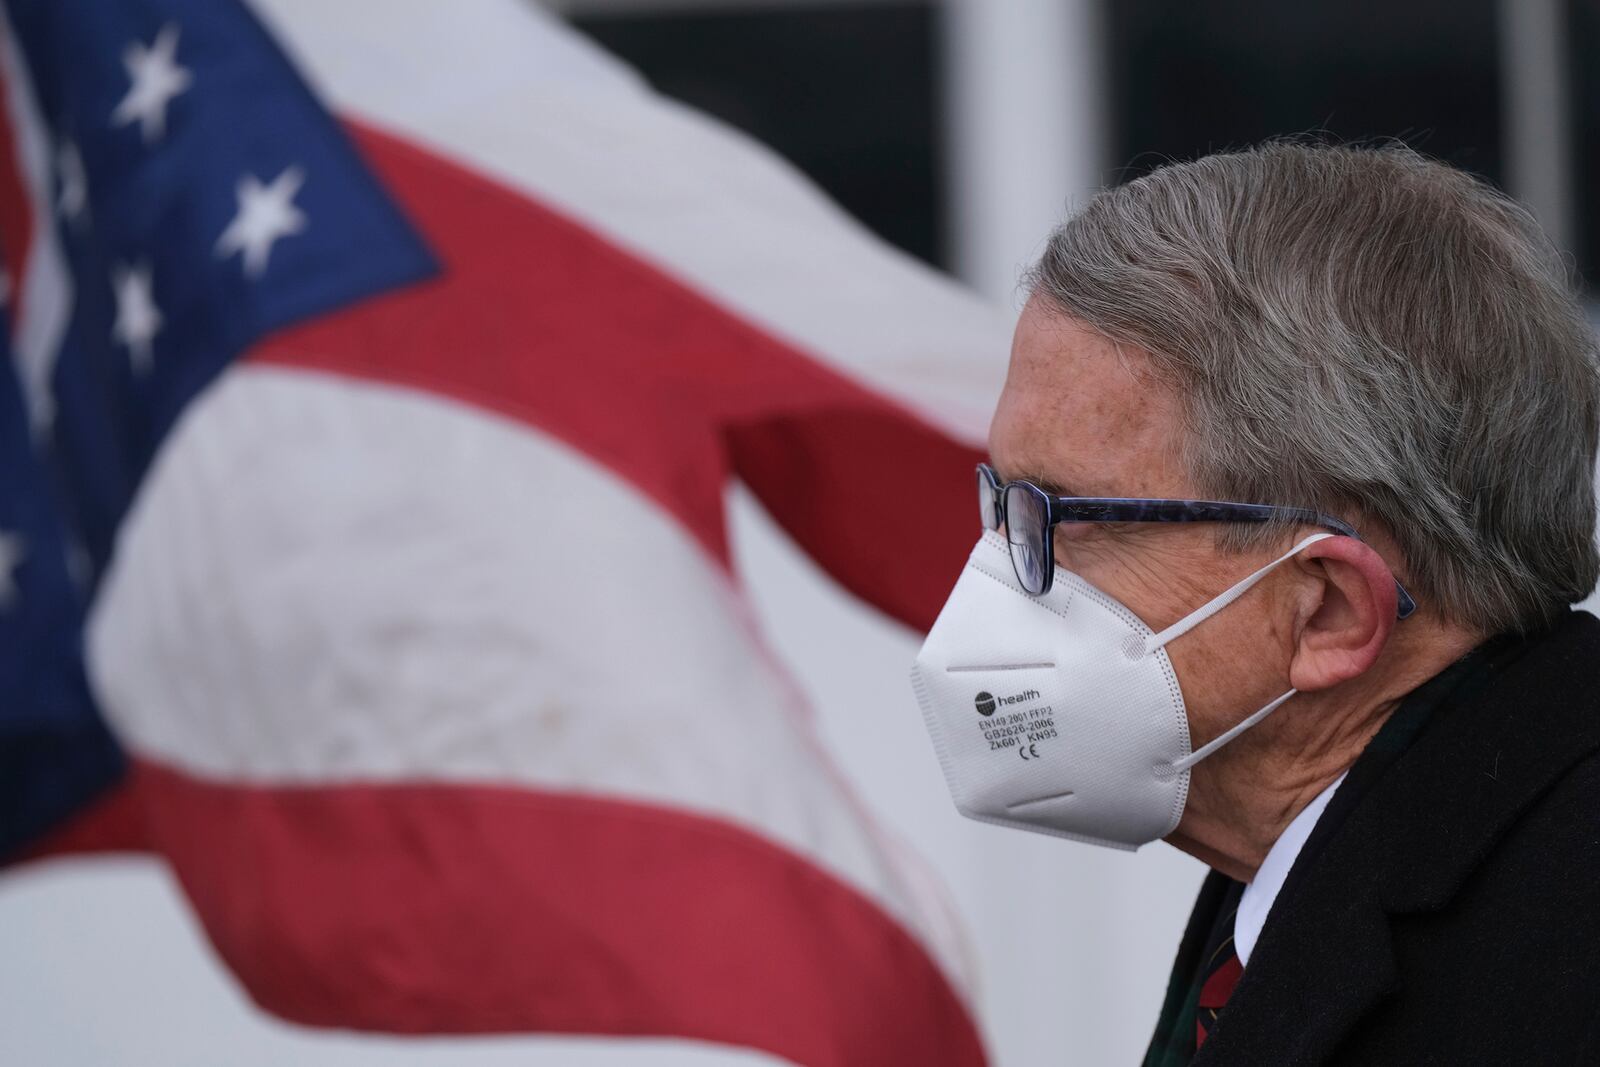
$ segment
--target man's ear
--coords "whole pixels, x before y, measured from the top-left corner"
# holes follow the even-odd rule
[[[1398,594],[1394,576],[1380,555],[1369,545],[1353,537],[1337,536],[1317,541],[1299,553],[1295,560],[1310,584],[1289,674],[1290,685],[1303,692],[1325,689],[1362,674],[1372,666],[1387,643],[1396,620]]]

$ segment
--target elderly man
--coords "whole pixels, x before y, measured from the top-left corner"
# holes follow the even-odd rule
[[[1184,935],[1147,1064],[1553,1063],[1600,1056],[1600,621],[1569,608],[1596,585],[1594,473],[1600,388],[1593,337],[1571,294],[1560,258],[1525,211],[1477,180],[1406,150],[1272,145],[1168,167],[1100,195],[1055,233],[1033,273],[978,489],[986,531],[918,659],[913,678],[957,807],[975,818],[1128,849],[1161,837],[1212,867]]]

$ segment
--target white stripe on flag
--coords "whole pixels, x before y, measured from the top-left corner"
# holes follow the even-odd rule
[[[632,72],[549,14],[518,0],[483,0],[468,6],[385,0],[254,0],[332,106],[389,129],[558,208],[780,338],[917,411],[963,441],[982,442],[1005,369],[1010,330],[1006,315],[939,274],[876,240],[775,154],[716,121],[652,93]],[[828,279],[831,284],[795,284],[796,279]]]
[[[52,376],[69,319],[74,293],[57,232],[53,177],[55,149],[35,98],[30,73],[4,9],[0,5],[0,73],[15,143],[14,151],[29,195],[33,233],[23,278],[9,280],[14,294],[20,289],[20,301],[15,310],[13,349],[31,423],[36,433],[46,433],[53,423],[55,410]]]
[[[616,796],[713,815],[762,833],[867,894],[921,938],[960,986],[951,932],[929,929],[918,898],[819,748],[799,695],[759,642],[725,573],[671,516],[610,472],[532,428],[423,392],[247,363],[230,371],[192,404],[147,477],[92,615],[88,642],[90,670],[108,718],[135,753],[204,777],[244,784],[340,784],[357,781],[513,784]]]

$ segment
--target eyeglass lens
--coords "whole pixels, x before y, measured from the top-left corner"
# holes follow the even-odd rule
[[[1054,565],[1047,541],[1048,502],[1040,491],[1025,483],[1013,483],[1006,488],[1004,498],[1007,534],[1012,562],[1019,582],[1028,593],[1037,595],[1045,591],[1048,569]]]
[[[997,487],[992,478],[984,469],[979,468],[976,473],[979,506],[982,525],[987,530],[998,530],[1000,523],[997,505]]]

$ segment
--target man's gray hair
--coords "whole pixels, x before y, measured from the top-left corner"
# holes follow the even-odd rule
[[[1595,542],[1594,471],[1600,391],[1593,333],[1574,297],[1565,263],[1527,211],[1483,182],[1403,147],[1341,147],[1274,143],[1166,167],[1099,195],[1055,232],[1028,282],[1034,293],[1113,340],[1142,348],[1183,399],[1192,445],[1184,454],[1199,492],[1223,499],[1308,506],[1388,531],[1403,555],[1404,580],[1419,601],[1449,621],[1488,633],[1541,627],[1594,588],[1600,568]],[[1233,546],[1256,541],[1242,529],[1225,538]]]

